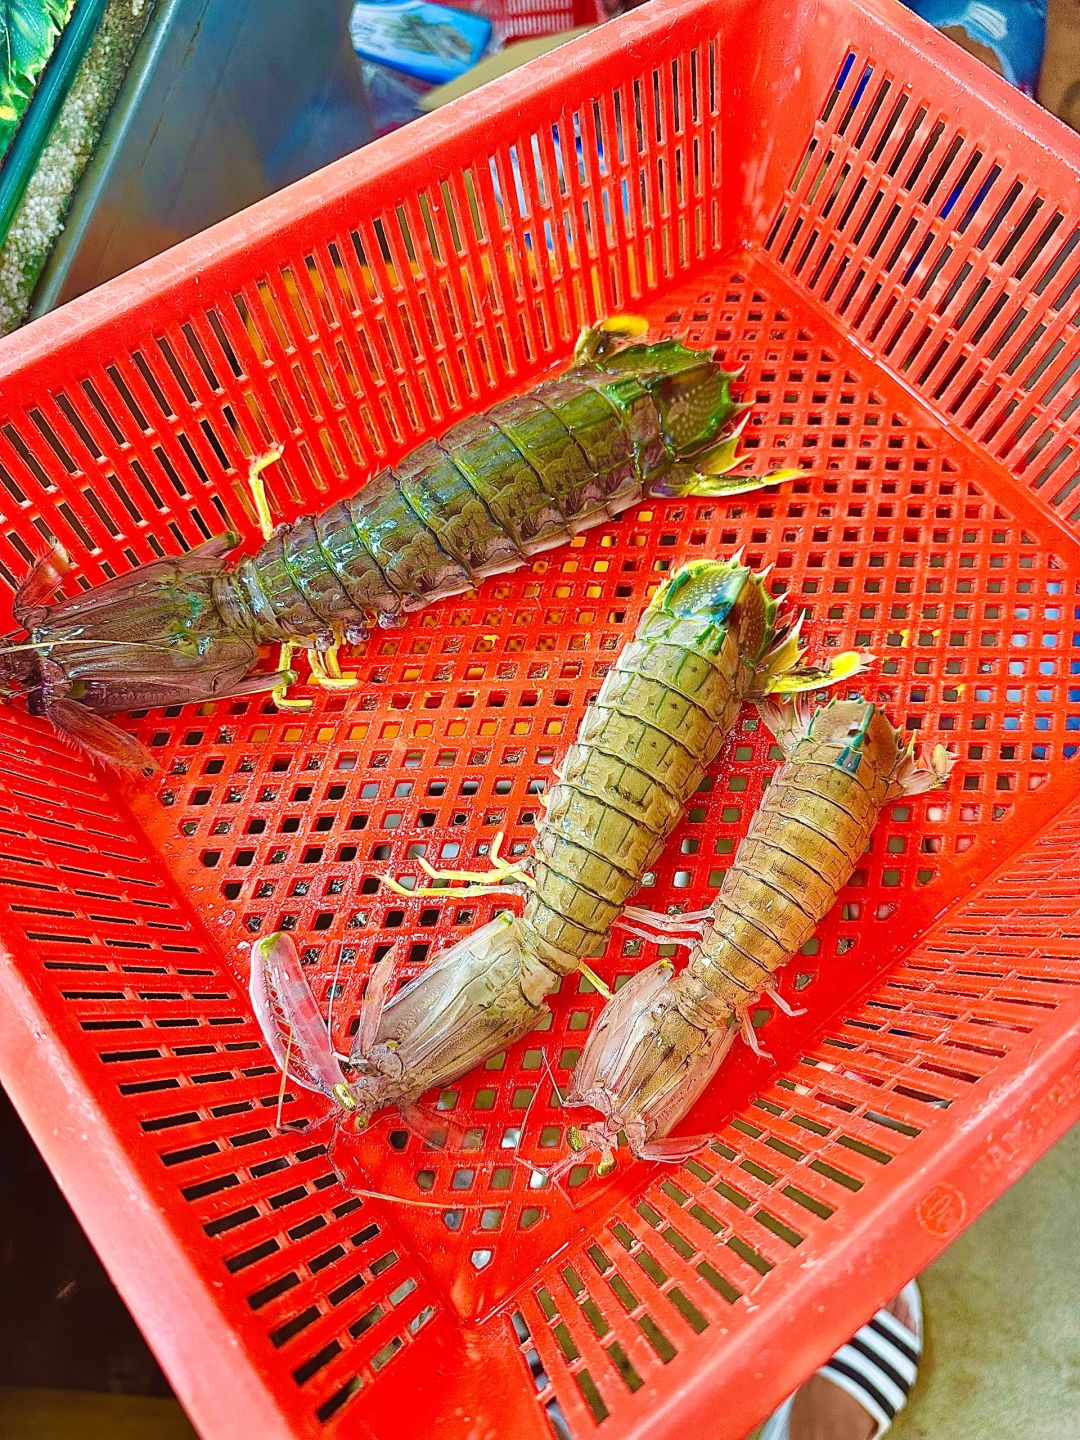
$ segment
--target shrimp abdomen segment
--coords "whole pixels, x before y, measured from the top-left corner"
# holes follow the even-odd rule
[[[538,473],[504,430],[500,429],[493,416],[483,415],[458,424],[443,443],[443,447],[477,493],[481,495],[493,517],[510,538],[519,558],[564,540],[567,534],[565,517],[556,500],[544,486]]]
[[[739,702],[737,644],[727,631],[701,621],[677,620],[652,612],[610,672],[563,765],[561,778],[551,794],[535,846],[534,886],[525,913],[526,926],[535,933],[541,953],[559,955],[559,968],[570,969],[601,942],[625,903],[656,860],[737,713]]]
[[[591,384],[576,370],[543,384],[535,393],[538,400],[550,410],[566,428],[584,457],[585,465],[578,477],[578,485],[565,496],[564,502],[573,515],[602,511],[608,501],[627,490],[639,493],[642,485],[633,438],[625,423],[623,412],[605,395],[603,386]]]
[[[222,575],[215,584],[221,606],[260,641],[312,641],[361,626],[374,615],[396,609],[398,596],[365,544],[363,535],[354,524],[349,502],[339,502],[316,519],[309,517],[275,532],[253,556],[241,560],[235,569]]]
[[[384,615],[411,608],[418,594],[428,600],[468,588],[474,577],[455,548],[443,544],[434,524],[422,523],[415,510],[408,480],[414,457],[408,457],[398,470],[382,472],[343,506],[349,523],[385,583],[386,595],[376,613]],[[433,467],[443,462],[435,446],[422,446],[423,458]]]

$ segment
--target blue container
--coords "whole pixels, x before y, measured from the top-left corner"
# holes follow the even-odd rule
[[[1029,94],[1034,93],[1040,71],[1045,40],[1046,16],[1046,0],[907,0],[908,6],[939,30],[947,26],[962,28],[973,40],[989,48],[998,58],[1005,78],[1014,86]]]
[[[421,0],[363,0],[354,7],[350,26],[353,47],[361,60],[386,66],[423,81],[438,85],[456,78],[476,64],[483,54],[492,33],[491,21],[482,16]]]

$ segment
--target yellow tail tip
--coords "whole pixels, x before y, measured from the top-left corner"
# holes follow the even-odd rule
[[[843,651],[830,662],[830,670],[836,683],[841,683],[867,670],[876,657],[872,651]]]
[[[649,321],[641,315],[625,313],[619,313],[609,316],[598,323],[597,328],[605,333],[635,338],[646,334],[650,328]]]

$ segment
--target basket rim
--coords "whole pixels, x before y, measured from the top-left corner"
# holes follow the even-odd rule
[[[238,1344],[220,1295],[190,1263],[189,1254],[205,1237],[178,1207],[161,1207],[132,1157],[134,1153],[97,1091],[64,1080],[77,1074],[61,1035],[44,1012],[0,932],[0,1036],[0,1078],[19,1115],[124,1300],[195,1423],[222,1440],[248,1440],[255,1425],[270,1440],[296,1440],[296,1430],[288,1422],[252,1351]],[[198,1341],[209,1333],[232,1342],[205,1348]],[[176,1314],[187,1315],[183,1328],[174,1323]],[[230,1404],[222,1406],[221,1395],[230,1395]]]
[[[204,267],[221,268],[275,238],[286,221],[295,230],[311,219],[327,220],[328,213],[355,197],[359,190],[372,191],[375,205],[393,204],[401,193],[396,181],[402,170],[415,167],[419,145],[425,157],[434,150],[446,167],[440,175],[477,156],[474,141],[480,132],[513,114],[518,130],[527,130],[529,112],[539,109],[550,95],[561,101],[569,69],[579,89],[585,89],[591,72],[606,70],[612,52],[648,64],[652,39],[664,38],[676,24],[698,21],[711,32],[709,0],[657,0],[617,18],[322,168],[0,339],[0,375],[10,387],[22,371],[60,349],[67,350],[118,320],[190,287],[197,294]],[[871,17],[898,42],[917,43],[940,72],[967,93],[992,103],[998,120],[1036,144],[1047,164],[1074,171],[1080,184],[1080,136],[896,0],[838,0]],[[791,10],[803,8],[794,0],[783,0]]]
[[[272,1439],[329,1433],[280,1407],[270,1344],[240,1344],[236,1318],[203,1267],[192,1262],[206,1239],[189,1215],[158,1203],[135,1144],[137,1133],[102,1091],[64,1083],[77,1070],[67,1031],[54,1027],[29,978],[19,973],[11,949],[0,936],[1,1073],[42,1151],[108,1260],[110,1273],[154,1337],[166,1368],[201,1425],[224,1440],[246,1440],[254,1422]],[[152,310],[198,302],[204,265],[222,287],[241,266],[250,274],[253,253],[277,241],[288,223],[294,252],[302,254],[304,226],[340,221],[345,229],[359,194],[392,206],[399,176],[415,161],[421,138],[451,173],[476,157],[478,143],[511,114],[518,134],[527,134],[531,117],[564,89],[569,60],[575,61],[576,85],[586,95],[593,75],[608,72],[613,52],[649,64],[651,43],[685,20],[686,44],[715,28],[706,0],[661,0],[606,27],[542,58],[525,78],[516,72],[420,121],[427,129],[399,131],[261,202],[38,321],[0,344],[0,368],[12,401],[49,357],[72,359],[77,350]],[[1069,1077],[1067,1060],[1079,1047],[1074,1014],[1064,1005],[1043,1031],[1035,1055],[1012,1055],[978,1098],[989,1129],[964,1124],[971,1107],[957,1105],[935,1163],[935,1176],[960,1178],[994,1161],[987,1138],[1004,1148],[1000,1168],[975,1186],[971,1218],[1063,1132],[1080,1107],[1080,1080]],[[828,1319],[797,1344],[774,1324],[774,1309],[762,1306],[744,1323],[754,1360],[741,1356],[741,1375],[781,1376],[791,1388],[863,1318],[844,1289],[853,1267],[880,1255],[892,1232],[910,1242],[911,1208],[926,1182],[924,1147],[912,1147],[891,1170],[888,1205],[879,1186],[871,1186],[853,1207],[854,1232],[822,1262],[802,1268],[791,1294],[809,1304],[830,1296]],[[893,0],[843,0],[877,19],[883,35],[921,46],[940,71],[964,90],[991,102],[1016,143],[1025,137],[1052,158],[1056,174],[1073,161],[1059,152],[1067,129]],[[979,895],[1067,812],[1080,812],[1074,787],[1043,799],[1061,806],[1008,848],[972,888]],[[632,1427],[639,1434],[665,1414],[701,1418],[716,1405],[712,1387],[700,1386],[693,1400],[683,1379]],[[898,1284],[949,1241],[922,1227],[918,1247],[886,1244],[882,1271]],[[717,1380],[728,1362],[721,1346],[712,1348],[702,1365]],[[944,915],[901,952],[904,956],[965,901],[957,895]],[[750,1424],[759,1418],[753,1396],[741,1395],[731,1410],[742,1407]],[[348,1412],[349,1433],[370,1433],[360,1414]],[[229,962],[221,946],[205,941],[223,966]],[[184,893],[184,909],[197,916],[197,899]],[[1080,137],[1072,138],[1076,171],[1080,175]],[[181,1309],[190,1321],[181,1331],[173,1321]],[[225,1340],[206,1355],[207,1336]]]

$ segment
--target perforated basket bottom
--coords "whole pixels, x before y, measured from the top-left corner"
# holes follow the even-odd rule
[[[344,661],[357,690],[315,697],[311,715],[280,714],[252,701],[147,716],[134,727],[162,764],[163,778],[132,801],[137,822],[217,939],[230,968],[213,970],[179,911],[161,913],[162,950],[131,955],[107,913],[90,938],[42,916],[42,954],[83,1030],[100,1030],[100,1056],[161,1158],[161,1184],[178,1189],[206,1239],[206,1263],[291,1373],[317,1420],[337,1415],[455,1317],[492,1318],[477,1332],[531,1360],[511,1361],[523,1392],[579,1425],[615,1410],[680,1350],[719,1339],[741,1323],[741,1300],[777,1286],[844,1222],[845,1205],[927,1130],[1060,1001],[1065,962],[983,963],[958,1004],[943,973],[890,990],[886,1018],[872,1023],[860,998],[922,933],[1072,797],[1062,584],[1076,546],[995,466],[936,422],[759,261],[741,255],[651,309],[650,319],[745,366],[754,467],[809,463],[806,481],[732,502],[649,502],[471,596],[423,611]],[[756,1060],[741,1043],[685,1129],[717,1129],[714,1150],[678,1169],[625,1165],[608,1181],[573,1175],[574,1202],[537,1186],[518,1158],[547,1159],[565,1127],[552,1082],[565,1083],[599,1003],[585,981],[565,981],[546,1028],[437,1098],[457,1138],[436,1150],[388,1121],[350,1147],[357,1183],[433,1207],[404,1207],[348,1195],[330,1170],[319,1138],[274,1132],[277,1080],[243,998],[249,942],[277,927],[295,931],[324,1007],[340,961],[334,1037],[347,1050],[366,970],[394,944],[403,984],[436,952],[499,909],[498,899],[399,902],[369,877],[416,875],[415,855],[479,869],[497,830],[518,853],[529,846],[538,797],[655,583],[683,561],[740,548],[809,614],[811,651],[866,646],[880,658],[861,688],[928,743],[944,740],[960,757],[948,793],[892,806],[849,888],[779,988],[807,1012],[795,1020],[760,1011],[761,1038],[776,1060]],[[771,745],[749,709],[638,900],[651,907],[707,904],[760,797]],[[616,934],[596,968],[609,983],[653,959],[653,946]],[[118,841],[112,886],[138,901],[138,871]],[[668,1241],[663,1266],[635,1237],[643,1219]],[[286,1121],[319,1117],[319,1102],[289,1094]],[[683,1220],[660,1220],[662,1195]]]

